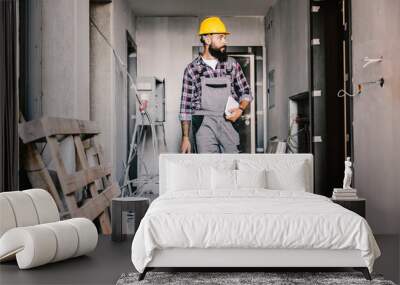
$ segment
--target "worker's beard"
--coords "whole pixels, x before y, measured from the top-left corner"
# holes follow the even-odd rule
[[[226,50],[226,46],[224,46],[218,49],[216,49],[211,46],[209,46],[209,51],[212,56],[218,59],[219,62],[223,62],[227,61],[227,57],[228,57]],[[222,49],[223,47],[223,51]]]

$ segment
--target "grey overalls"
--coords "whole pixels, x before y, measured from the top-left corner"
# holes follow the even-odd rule
[[[192,119],[192,126],[196,142],[197,153],[238,153],[239,135],[233,126],[231,121],[226,120],[224,116],[225,108],[228,98],[231,94],[231,75],[227,74],[226,76],[211,78],[201,77],[201,106],[200,110],[195,110]],[[231,61],[229,57],[227,61]]]

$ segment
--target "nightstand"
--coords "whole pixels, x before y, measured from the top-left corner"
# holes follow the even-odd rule
[[[121,241],[125,240],[129,236],[133,236],[135,233],[150,204],[150,199],[141,197],[121,197],[119,198],[113,198],[111,206],[112,230],[112,237],[111,237],[113,241]]]
[[[365,218],[366,214],[366,199],[362,198],[353,199],[349,200],[339,199],[334,199],[330,198],[333,202],[338,204],[345,208],[350,210]]]

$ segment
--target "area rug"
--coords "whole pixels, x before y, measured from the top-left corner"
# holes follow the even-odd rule
[[[138,284],[142,285],[151,284],[164,285],[162,284],[177,285],[195,284],[232,285],[260,284],[273,285],[322,284],[332,285],[359,284],[396,285],[391,281],[386,280],[380,275],[372,275],[373,281],[366,280],[360,272],[148,272],[144,280],[138,281],[139,273],[132,273],[122,274],[116,284],[119,285],[134,285]]]

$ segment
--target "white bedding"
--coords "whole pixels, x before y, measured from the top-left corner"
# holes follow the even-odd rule
[[[296,191],[285,191],[258,189],[243,189],[239,191],[220,191],[216,192],[198,191],[171,192],[158,197],[152,204],[141,222],[132,244],[132,261],[136,269],[141,273],[152,258],[155,249],[176,248],[256,248],[325,249],[359,249],[367,267],[372,272],[374,260],[380,256],[380,252],[369,226],[364,218],[332,202],[326,197],[309,193]]]

